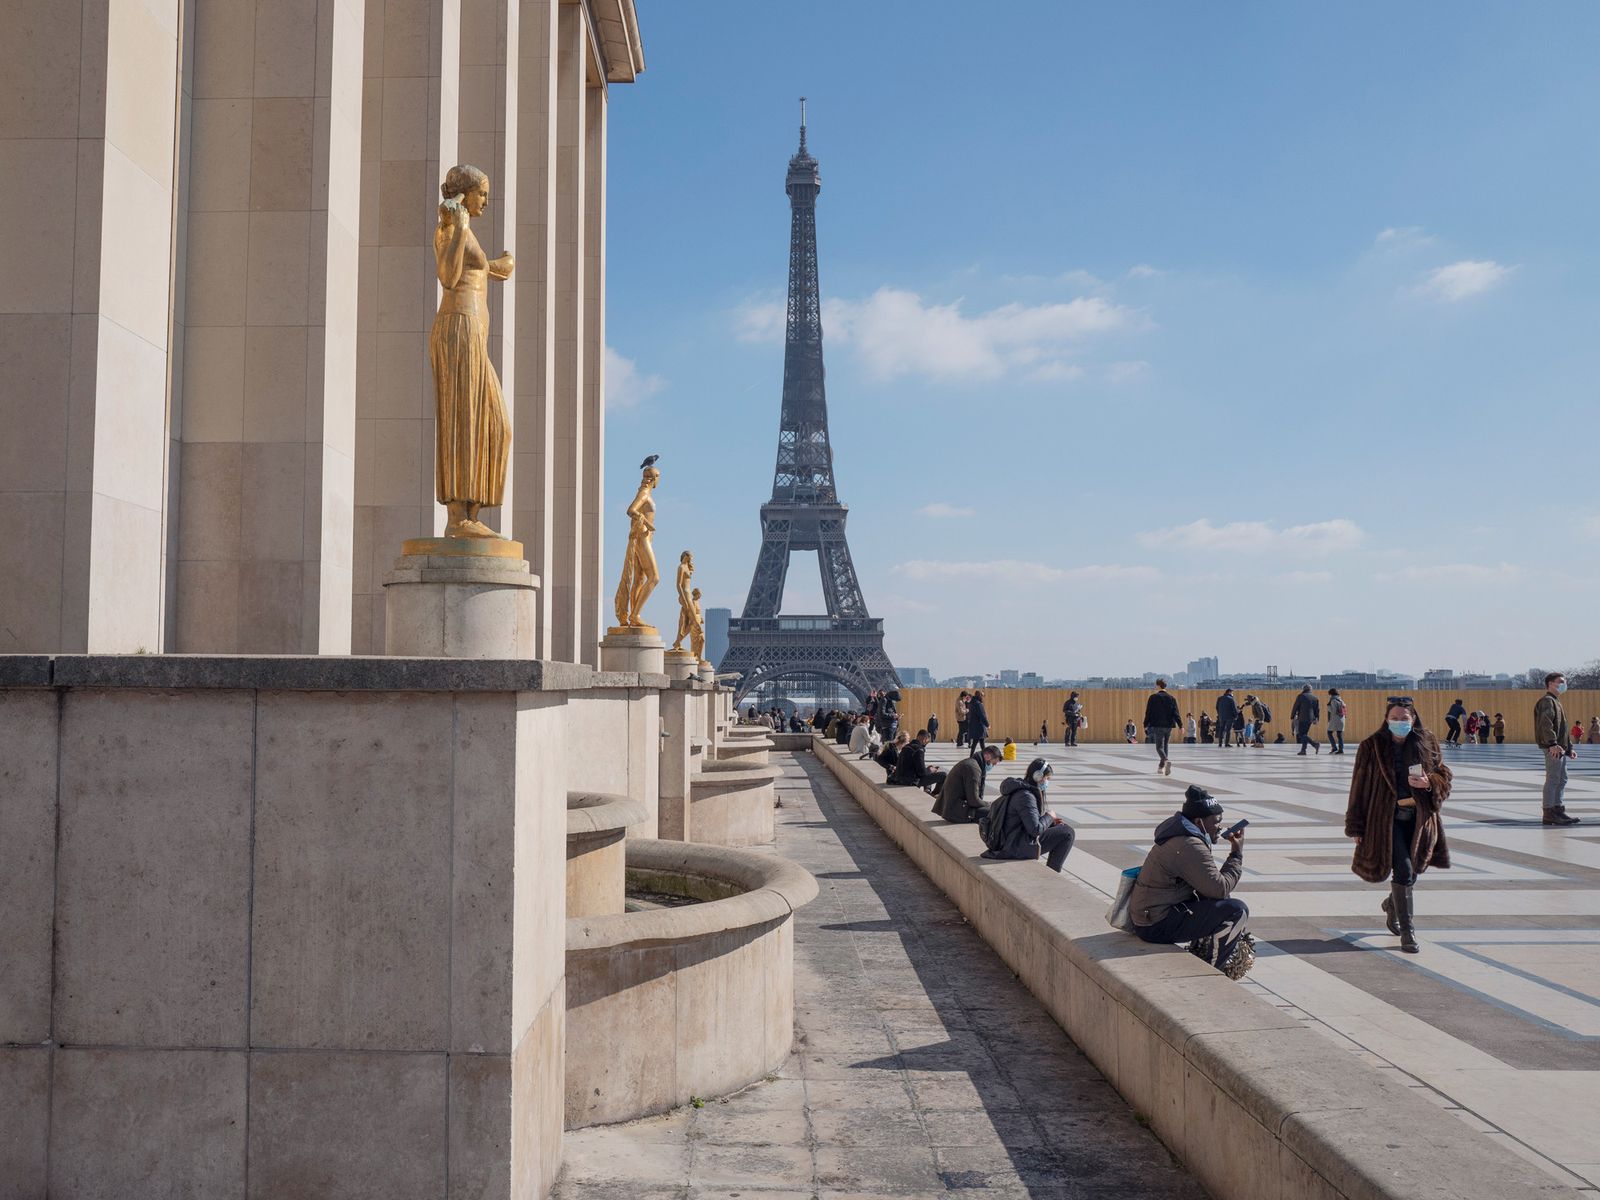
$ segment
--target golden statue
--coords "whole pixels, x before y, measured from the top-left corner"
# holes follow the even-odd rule
[[[694,620],[690,633],[691,651],[697,660],[704,663],[705,641],[704,612],[701,603],[701,589],[695,588],[692,593]]]
[[[655,510],[652,492],[660,480],[660,472],[652,465],[645,465],[636,495],[627,510],[630,525],[621,580],[615,597],[615,609],[620,631],[655,629],[642,621],[643,606],[659,581],[659,574],[652,544]]]
[[[691,637],[694,624],[694,604],[691,593],[690,581],[695,570],[691,551],[686,550],[681,553],[676,577],[677,593],[680,606],[680,614],[676,639],[671,648],[674,651],[681,651],[685,637]]]
[[[436,392],[436,497],[448,509],[447,537],[495,538],[501,536],[477,519],[480,509],[502,504],[510,444],[510,429],[501,386],[488,353],[487,279],[508,279],[515,266],[510,253],[488,260],[469,226],[469,218],[481,216],[488,202],[491,184],[483,171],[469,165],[456,165],[445,176],[434,243],[438,279],[444,290],[430,336],[430,357]]]

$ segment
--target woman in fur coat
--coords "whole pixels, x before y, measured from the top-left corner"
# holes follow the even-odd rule
[[[1450,864],[1440,811],[1451,790],[1452,772],[1443,764],[1438,740],[1423,728],[1410,698],[1398,698],[1388,708],[1384,725],[1359,744],[1345,820],[1345,834],[1356,841],[1351,869],[1362,879],[1377,884],[1392,876],[1389,896],[1381,903],[1389,931],[1400,938],[1403,952],[1419,952],[1414,933],[1412,894],[1415,877],[1430,866],[1448,868]]]

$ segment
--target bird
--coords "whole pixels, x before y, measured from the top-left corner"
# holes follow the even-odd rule
[[[657,454],[651,454],[644,459],[640,466],[641,470],[647,469],[653,466],[658,460],[660,456]]]

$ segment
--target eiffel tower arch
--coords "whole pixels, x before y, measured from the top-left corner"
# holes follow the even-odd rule
[[[798,152],[790,160],[785,184],[792,211],[782,401],[772,498],[761,507],[762,542],[743,614],[729,622],[729,645],[718,671],[740,673],[736,701],[769,681],[829,680],[845,687],[863,703],[871,690],[899,686],[899,678],[883,647],[882,621],[869,615],[853,565],[845,533],[847,507],[838,500],[828,429],[821,328],[815,208],[820,186],[819,163],[807,150],[803,98]],[[813,615],[778,615],[792,553],[813,550],[818,558],[826,613]]]

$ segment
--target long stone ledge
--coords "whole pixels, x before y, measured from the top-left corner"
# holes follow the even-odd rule
[[[1149,945],[1104,923],[1107,898],[1072,877],[1055,875],[1040,863],[985,860],[975,824],[950,824],[932,814],[922,790],[881,785],[835,745],[817,737],[812,748],[868,814],[948,896],[1102,1072],[1212,1194],[1225,1200],[1487,1200],[1576,1197],[1580,1194],[1485,1137],[1179,948]]]
[[[568,839],[595,834],[606,834],[639,824],[649,819],[648,807],[642,801],[620,794],[569,792],[567,797],[566,830]]]
[[[0,686],[113,687],[156,689],[192,689],[453,692],[566,691],[599,688],[666,688],[666,676],[632,673],[598,672],[584,665],[541,660],[426,658],[386,656],[232,656],[164,655],[0,655]]]

